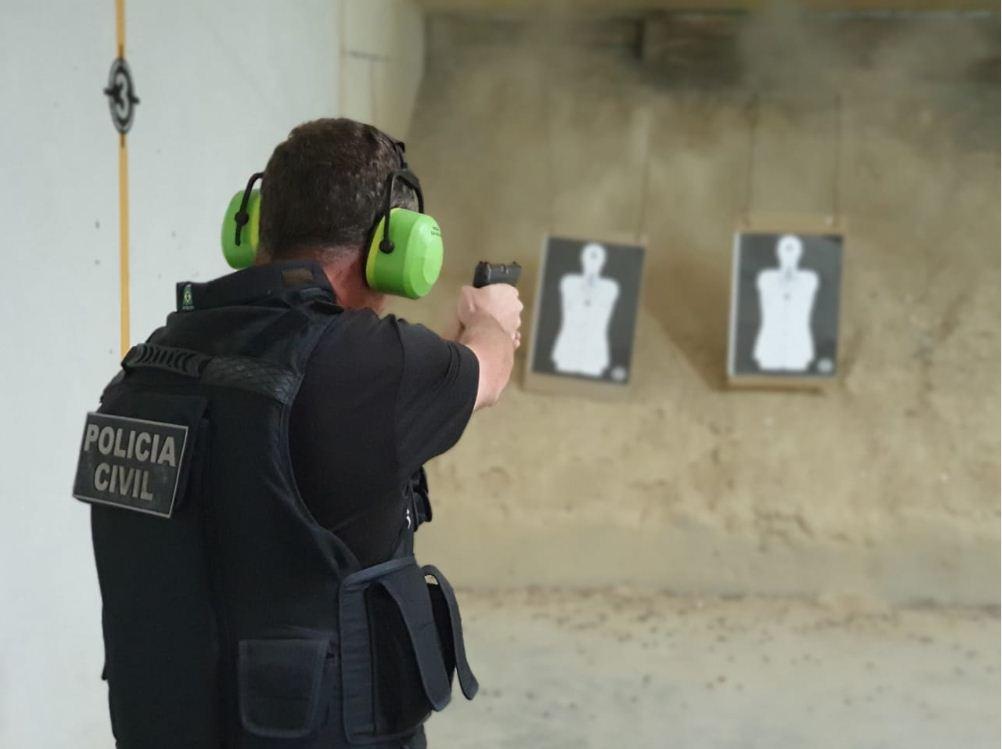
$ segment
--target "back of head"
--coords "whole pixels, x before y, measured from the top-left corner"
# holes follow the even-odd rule
[[[393,139],[372,126],[344,118],[325,118],[303,123],[292,130],[287,139],[277,146],[267,164],[262,183],[260,230],[262,256],[271,261],[309,257],[322,260],[363,247],[383,207],[387,179],[391,172],[400,168],[400,158]],[[416,198],[406,184],[396,181],[392,203],[394,207],[416,208]]]

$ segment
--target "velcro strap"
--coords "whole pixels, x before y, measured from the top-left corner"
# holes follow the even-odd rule
[[[460,611],[452,586],[442,573],[434,565],[427,565],[422,568],[423,575],[431,577],[436,581],[448,606],[456,665],[456,671],[462,692],[466,699],[471,700],[475,697],[479,689],[479,684],[469,664],[466,654]]]

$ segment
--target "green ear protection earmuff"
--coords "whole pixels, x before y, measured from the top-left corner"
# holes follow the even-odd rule
[[[404,168],[391,173],[387,180],[384,207],[371,232],[366,261],[366,279],[369,286],[378,291],[414,299],[422,297],[428,293],[439,276],[443,260],[443,247],[440,228],[434,219],[424,213],[423,195],[417,177],[407,169],[404,162]],[[418,211],[390,207],[395,180],[400,180],[413,189],[418,198]]]
[[[264,173],[255,173],[250,179],[244,191],[235,194],[227,207],[223,222],[221,239],[223,254],[228,264],[235,269],[250,267],[254,263],[259,243],[259,226],[261,193],[252,187],[262,177]]]
[[[400,158],[400,168],[388,175],[383,208],[370,232],[365,263],[366,283],[375,291],[415,299],[422,297],[430,291],[440,274],[444,252],[440,228],[434,218],[424,213],[423,195],[418,178],[409,169],[405,161],[403,144],[395,141],[394,145]],[[223,223],[221,240],[224,257],[230,266],[237,269],[248,267],[254,263],[259,243],[260,191],[253,186],[263,175],[257,172],[250,179],[244,191],[233,196],[227,208]],[[397,180],[407,184],[418,197],[418,211],[392,207],[393,188]]]

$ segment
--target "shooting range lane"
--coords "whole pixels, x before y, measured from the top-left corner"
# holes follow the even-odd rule
[[[480,257],[515,258],[526,266],[523,295],[532,311],[543,236],[645,236],[644,278],[628,400],[612,403],[509,389],[500,408],[477,415],[458,447],[429,466],[439,511],[424,546],[464,571],[459,584],[615,585],[623,581],[684,591],[811,595],[820,590],[857,591],[883,599],[981,605],[998,599],[998,324],[997,85],[976,73],[998,46],[981,22],[940,17],[917,23],[804,24],[786,17],[751,20],[737,42],[739,70],[751,85],[687,84],[639,63],[630,48],[564,39],[559,28],[434,15],[428,19],[429,59],[408,145],[447,243],[443,284],[467,282],[468,267]],[[756,167],[755,206],[774,209],[796,195],[795,209],[828,214],[832,203],[832,162],[803,131],[830,127],[831,96],[824,95],[825,118],[813,114],[818,87],[841,88],[841,212],[851,222],[842,279],[837,383],[826,395],[725,391],[733,232],[746,205],[751,103],[759,82],[785,94],[760,101],[760,153],[782,155]],[[439,325],[451,314],[451,299],[433,293],[424,308],[396,307],[403,314]],[[852,51],[862,43],[872,49],[866,68]],[[793,55],[776,68],[776,44]]]
[[[468,646],[485,678],[479,698],[428,724],[429,743],[454,749],[568,749],[572,747],[671,747],[681,749],[839,749],[844,747],[945,748],[988,749],[999,745],[998,665],[999,661],[998,619],[983,612],[930,609],[892,611],[854,599],[831,597],[818,604],[783,600],[675,598],[655,593],[537,591],[462,592]],[[534,683],[526,684],[526,662],[530,662]]]

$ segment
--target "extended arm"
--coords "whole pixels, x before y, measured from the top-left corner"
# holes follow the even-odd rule
[[[523,305],[519,299],[517,289],[504,283],[478,289],[463,287],[457,307],[457,317],[462,327],[457,340],[471,349],[478,359],[479,367],[478,391],[475,409],[496,404],[510,379],[514,361],[514,352],[518,345]]]

